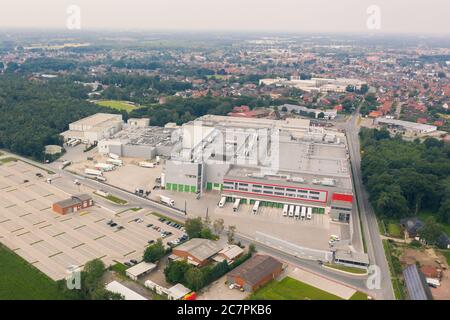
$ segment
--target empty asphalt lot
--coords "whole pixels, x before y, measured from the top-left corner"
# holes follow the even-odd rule
[[[70,197],[70,195],[50,184],[46,183],[46,178],[48,174],[44,171],[21,161],[0,164],[0,241],[54,280],[65,278],[67,268],[72,265],[83,266],[86,262],[95,258],[102,258],[107,265],[116,261],[123,262],[132,259],[140,259],[149,240],[155,240],[160,237],[160,232],[145,226],[150,223],[160,226],[165,230],[173,232],[172,236],[165,238],[164,242],[170,241],[181,235],[181,231],[158,221],[157,217],[144,210],[136,211],[131,210],[115,213],[96,205],[83,211],[62,216],[53,212],[51,208],[52,203]],[[106,225],[110,219],[126,228],[121,230]],[[144,221],[140,223],[132,221],[138,217]],[[35,175],[39,172],[45,176],[40,179]]]

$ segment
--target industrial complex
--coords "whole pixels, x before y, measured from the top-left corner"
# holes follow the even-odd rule
[[[190,194],[193,199],[206,195],[215,198],[217,209],[229,208],[234,215],[240,215],[240,206],[251,207],[254,216],[265,207],[277,211],[276,215],[284,217],[290,221],[309,221],[319,229],[310,229],[310,234],[326,238],[319,240],[317,245],[302,243],[301,239],[292,245],[311,250],[306,256],[311,258],[329,260],[335,251],[340,258],[336,262],[365,268],[368,264],[367,255],[359,249],[355,251],[354,238],[359,236],[359,223],[356,216],[348,149],[345,135],[340,131],[312,125],[309,119],[299,118],[287,118],[282,120],[206,115],[181,126],[150,127],[148,119],[130,119],[127,123],[119,122],[116,116],[109,118],[103,114],[91,116],[87,119],[107,119],[93,126],[80,128],[80,136],[89,136],[89,132],[97,132],[106,127],[114,129],[97,142],[99,155],[138,159],[140,167],[154,168],[161,161],[162,166],[157,169],[148,171],[148,181],[157,180],[160,190],[153,198],[171,207],[181,204],[178,198],[187,200]],[[122,167],[123,160],[107,159],[112,167]],[[272,236],[268,230],[257,230],[266,239]],[[76,123],[94,122],[83,119]],[[200,258],[196,263],[204,263]],[[150,162],[156,158],[158,162]],[[356,248],[362,247],[356,243]],[[68,137],[67,132],[62,135]]]

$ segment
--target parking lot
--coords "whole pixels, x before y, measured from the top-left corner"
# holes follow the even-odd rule
[[[55,280],[65,277],[67,268],[72,265],[80,266],[95,258],[102,258],[107,265],[115,261],[126,262],[132,259],[140,260],[144,250],[150,240],[154,241],[161,236],[161,231],[169,231],[173,234],[164,238],[164,244],[180,237],[184,232],[160,221],[151,212],[127,210],[116,214],[97,205],[79,212],[63,216],[53,212],[51,208],[52,203],[71,196],[46,181],[48,174],[44,171],[21,161],[0,164],[0,241],[50,277]],[[118,225],[113,227],[107,224],[111,220]],[[162,230],[154,230],[149,224],[157,226]],[[35,173],[41,173],[44,177],[38,178]],[[124,226],[123,230],[117,227]]]

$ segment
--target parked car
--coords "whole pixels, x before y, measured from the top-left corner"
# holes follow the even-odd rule
[[[150,240],[149,239],[148,244],[152,244],[156,242],[154,240]]]
[[[116,227],[117,225],[117,223],[114,223],[114,222],[109,225],[112,227]]]
[[[153,224],[148,224],[147,227],[149,228],[153,226]]]
[[[124,264],[129,267],[132,267],[132,264],[128,262],[125,262]]]
[[[126,227],[120,226],[118,226],[117,229],[120,230],[124,229]]]
[[[138,264],[138,261],[134,259],[131,259],[130,262],[135,265]]]

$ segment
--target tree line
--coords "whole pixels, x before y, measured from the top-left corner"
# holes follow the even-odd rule
[[[371,202],[377,213],[387,218],[402,218],[416,215],[425,210],[434,212],[438,221],[445,223],[449,222],[450,206],[450,199],[448,195],[450,191],[450,144],[438,140],[434,138],[427,138],[422,142],[418,139],[411,141],[403,141],[400,136],[391,137],[386,129],[379,130],[363,128],[360,133],[362,152],[362,159],[361,168],[364,182],[368,190]]]
[[[88,89],[81,85],[74,84],[72,81],[62,78],[46,80],[35,80],[19,75],[1,75],[0,80],[0,148],[5,148],[21,155],[31,157],[38,160],[42,160],[44,156],[44,146],[50,144],[62,145],[60,133],[68,129],[68,124],[82,118],[98,112],[108,112],[113,113],[117,111],[86,102]]]

